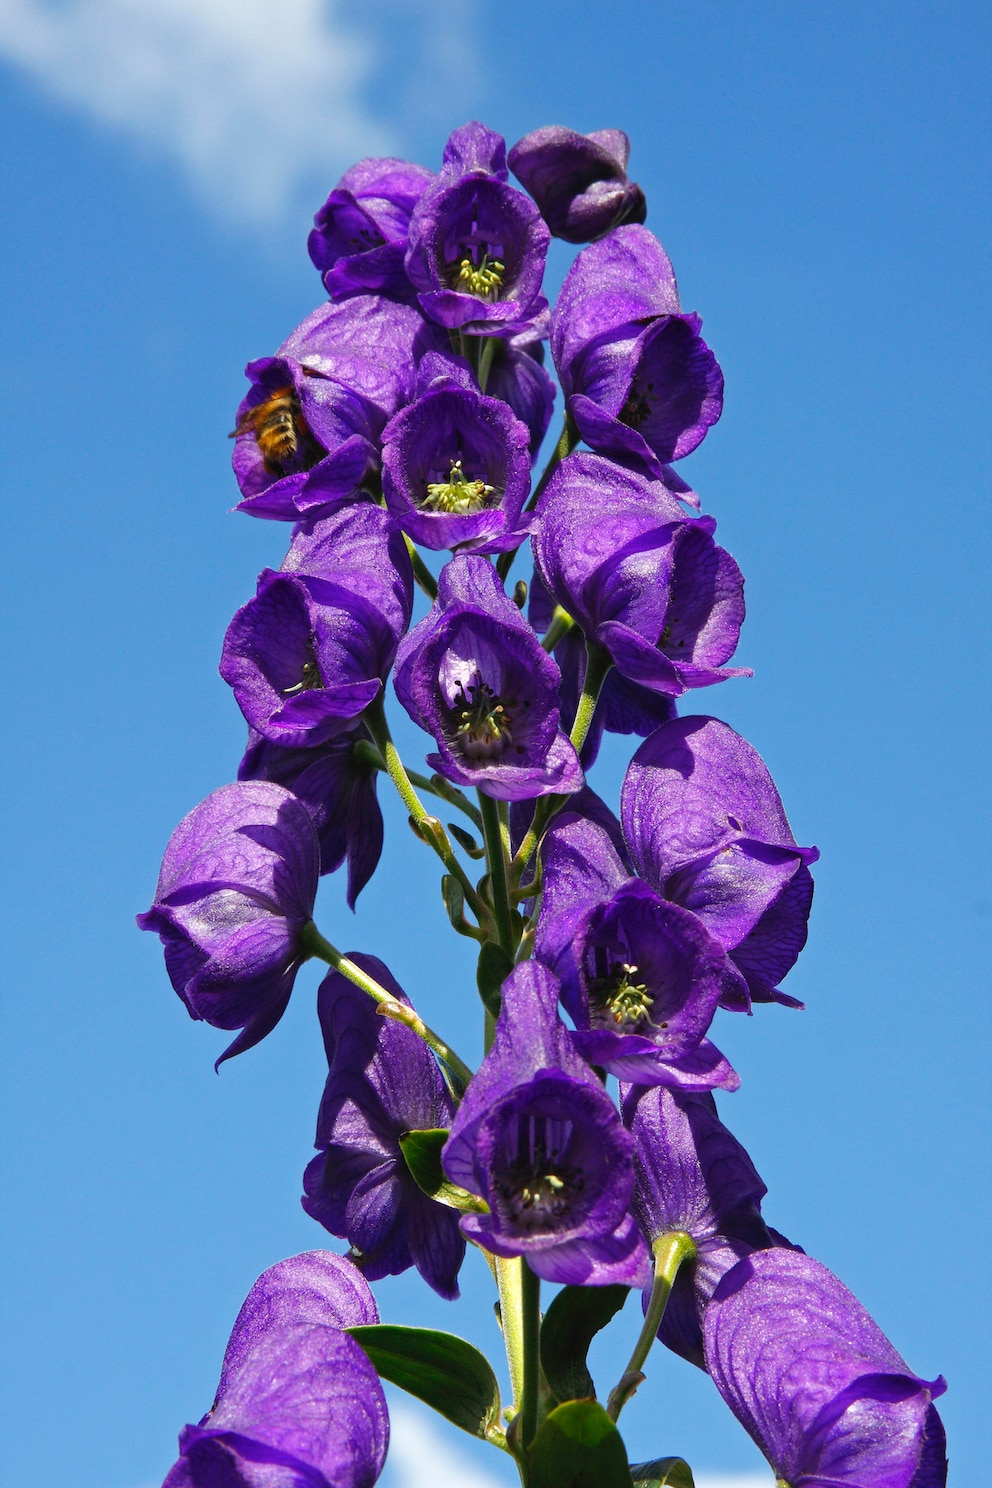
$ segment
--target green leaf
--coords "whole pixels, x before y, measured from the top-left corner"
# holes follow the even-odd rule
[[[487,940],[481,947],[477,971],[477,984],[480,996],[486,1008],[494,1017],[498,1017],[501,1005],[501,985],[513,969],[513,960],[499,944]]]
[[[528,1481],[530,1488],[633,1488],[622,1438],[600,1403],[592,1400],[574,1400],[559,1406],[545,1420],[532,1443],[529,1454],[530,1470]]]
[[[468,1342],[454,1335],[433,1330],[384,1324],[352,1327],[346,1330],[362,1347],[380,1376],[418,1398],[465,1431],[485,1439],[501,1438],[499,1386],[493,1370],[484,1356]]]
[[[593,1337],[608,1324],[624,1304],[629,1288],[621,1284],[591,1287],[566,1286],[554,1298],[543,1321],[541,1332],[541,1362],[550,1388],[559,1401],[591,1398],[596,1395],[595,1387],[586,1365],[586,1356]]]
[[[479,860],[485,857],[485,850],[470,833],[455,823],[448,823],[448,830],[471,859]]]
[[[449,1134],[447,1129],[427,1129],[408,1132],[400,1137],[400,1146],[408,1168],[420,1188],[433,1199],[440,1203],[463,1212],[489,1212],[486,1202],[447,1180],[442,1167],[440,1154]]]
[[[630,1469],[635,1488],[694,1488],[693,1475],[688,1465],[683,1459],[675,1457],[666,1457],[647,1463],[632,1465]]]

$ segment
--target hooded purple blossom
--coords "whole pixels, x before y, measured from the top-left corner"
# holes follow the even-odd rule
[[[383,1470],[389,1435],[387,1407],[376,1372],[361,1347],[342,1330],[348,1327],[379,1323],[378,1311],[367,1283],[351,1262],[330,1252],[312,1251],[278,1263],[260,1276],[242,1307],[230,1338],[213,1407],[197,1426],[186,1426],[180,1437],[180,1457],[167,1476],[163,1488],[302,1488],[371,1488]]]
[[[767,1190],[743,1147],[719,1120],[712,1095],[630,1085],[621,1089],[623,1118],[635,1140],[633,1212],[648,1243],[671,1231],[687,1232],[696,1244],[696,1259],[680,1268],[658,1335],[669,1348],[704,1369],[702,1315],[717,1284],[729,1268],[750,1251],[786,1241],[764,1225],[759,1206]]]
[[[425,192],[412,215],[406,269],[425,314],[443,327],[474,335],[507,335],[530,328],[547,311],[547,302],[540,291],[550,234],[533,201],[507,183],[504,141],[483,126],[474,122],[455,132],[446,146],[445,163],[436,183]]]
[[[221,1061],[252,1047],[276,1026],[287,1005],[297,971],[304,958],[299,942],[300,931],[311,918],[318,878],[319,850],[315,828],[304,806],[283,787],[262,780],[228,785],[213,792],[179,824],[166,847],[152,908],[136,918],[140,928],[157,932],[163,943],[169,977],[192,1017],[224,1030],[243,1029],[221,1057]]]
[[[553,235],[571,243],[585,243],[600,238],[624,223],[644,223],[647,202],[640,187],[627,179],[626,169],[631,142],[623,131],[610,129],[583,135],[562,126],[545,126],[527,134],[510,151],[507,164],[536,202]]]
[[[651,1275],[646,1246],[628,1212],[632,1188],[632,1143],[610,1098],[574,1048],[557,1012],[558,982],[549,972],[532,961],[518,965],[502,986],[502,1006],[494,1042],[456,1114],[442,1158],[449,1179],[485,1199],[490,1213],[462,1216],[463,1233],[496,1255],[525,1256],[532,1271],[548,1280],[579,1285],[647,1285]]]
[[[388,515],[379,508],[366,504],[350,507],[296,535],[281,572],[262,571],[256,597],[235,614],[225,637],[220,673],[232,688],[249,725],[272,743],[289,748],[313,748],[352,728],[364,709],[378,697],[409,619],[412,596],[412,569],[400,535],[391,533]]]
[[[250,729],[249,745],[238,769],[239,780],[271,780],[291,790],[307,809],[316,826],[320,847],[320,874],[335,872],[347,858],[347,902],[353,910],[358,896],[376,870],[383,844],[383,818],[377,799],[378,770],[363,760],[360,746],[372,743],[363,728],[336,736],[317,749],[288,749],[272,743]]]
[[[803,1254],[776,1249],[756,1253],[738,1263],[720,1283],[705,1314],[706,1365],[721,1395],[769,1460],[784,1488],[941,1488],[947,1479],[943,1429],[932,1400],[947,1388],[942,1378],[930,1383],[915,1376],[855,1297],[822,1264]]]
[[[509,341],[497,340],[486,387],[487,394],[505,401],[514,413],[528,428],[532,461],[537,457],[551,421],[556,391],[555,385],[543,366],[544,346],[542,341],[526,333]]]
[[[314,218],[315,226],[308,238],[308,252],[332,300],[368,291],[408,298],[412,291],[403,266],[412,211],[435,176],[420,165],[394,158],[365,158],[346,172]]]
[[[450,1127],[455,1107],[431,1053],[411,1029],[379,1015],[374,1001],[340,974],[332,971],[321,985],[317,1004],[330,1069],[318,1115],[316,1144],[321,1154],[310,1162],[304,1177],[303,1209],[333,1234],[350,1241],[363,1274],[373,1280],[416,1266],[430,1286],[447,1300],[458,1297],[457,1277],[465,1250],[456,1212],[431,1199],[418,1187],[403,1157],[398,1139],[408,1131]],[[350,957],[404,1005],[408,998],[380,960],[358,952]]]
[[[651,691],[677,696],[687,687],[705,686],[736,675],[750,675],[747,669],[723,667],[736,648],[744,615],[743,580],[735,561],[712,540],[715,524],[711,518],[690,519],[662,484],[594,454],[574,453],[557,467],[542,497],[532,544],[537,569],[549,595],[569,612],[586,636],[608,651],[617,669],[630,681]]]
[[[723,722],[702,716],[678,719],[659,728],[637,751],[627,772],[621,796],[621,817],[629,851],[639,874],[665,898],[693,911],[727,950],[746,979],[752,1000],[802,1006],[776,987],[795,962],[805,942],[813,887],[808,865],[818,859],[818,849],[797,846],[770,774],[756,751]]]
[[[421,545],[436,551],[447,548],[486,553],[521,544],[524,533],[517,528],[530,483],[529,430],[500,399],[481,395],[466,362],[432,352],[423,359],[418,372],[418,398],[391,421],[383,435],[383,490],[386,502],[402,530]]]
[[[388,418],[413,398],[415,388],[417,363],[428,350],[449,350],[448,336],[440,327],[424,319],[418,309],[377,294],[361,294],[339,302],[328,302],[317,307],[291,334],[277,351],[277,356],[292,358],[306,367],[338,381],[376,404]]]
[[[699,316],[682,313],[672,266],[658,240],[641,225],[624,226],[580,253],[567,276],[551,319],[551,345],[568,409],[585,441],[595,450],[624,459],[633,459],[657,476],[664,477],[666,464],[693,451],[722,412],[723,377],[715,358],[700,336]]]
[[[695,915],[661,899],[647,885],[629,876],[606,830],[590,819],[568,812],[554,820],[542,847],[543,897],[535,940],[535,956],[561,978],[563,1002],[575,1024],[574,1044],[588,1061],[624,1079],[647,1085],[673,1085],[689,1090],[736,1089],[740,1079],[720,1052],[705,1036],[719,1003],[747,1000],[743,979]]]
[[[437,601],[428,616],[402,641],[397,656],[395,683],[398,698],[415,721],[436,739],[440,753],[427,756],[428,765],[459,785],[475,786],[494,799],[511,801],[578,790],[583,776],[574,748],[559,726],[558,698],[559,670],[505,591],[491,563],[479,556],[467,555],[451,559],[440,575]]]
[[[233,466],[243,498],[237,509],[259,517],[296,521],[303,515],[327,513],[353,496],[367,475],[378,468],[378,441],[386,419],[382,410],[362,394],[288,357],[273,357],[251,362],[245,370],[253,385],[238,409]]]

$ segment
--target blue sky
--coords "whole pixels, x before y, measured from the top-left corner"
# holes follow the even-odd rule
[[[156,943],[132,927],[151,897],[161,850],[179,817],[236,771],[244,726],[216,667],[225,626],[287,534],[227,510],[235,501],[227,438],[249,358],[268,353],[322,297],[304,248],[307,219],[352,159],[388,149],[435,165],[448,129],[479,115],[513,139],[544,122],[627,129],[650,216],[727,375],[726,415],[685,467],[747,577],[748,615],[737,660],[756,671],[700,702],[744,733],[770,764],[799,840],[822,848],[810,941],[787,986],[809,1009],[722,1018],[716,1036],[744,1079],[720,1108],[769,1185],[768,1218],[846,1280],[921,1374],[946,1373],[952,1485],[982,1480],[989,1325],[989,814],[988,767],[989,17],[964,3],[560,4],[283,0],[0,0],[4,478],[7,924],[2,1030],[7,1374],[1,1479],[14,1488],[142,1488],[162,1480],[179,1426],[208,1408],[224,1342],[243,1295],[265,1265],[323,1239],[297,1205],[323,1078],[309,967],[281,1027],[257,1050],[212,1074],[225,1035],[189,1022],[167,982]],[[469,957],[444,931],[431,868],[387,795],[387,854],[352,919],[337,881],[322,887],[318,919],[335,942],[383,955],[427,1016],[472,1058],[480,1045]],[[701,1374],[660,1352],[626,1417],[633,1454],[685,1453],[707,1488],[758,1488],[761,1460]],[[510,1481],[494,1454],[448,1433],[435,1449],[425,1415],[402,1413],[386,1488],[433,1486]],[[459,1330],[497,1354],[484,1272],[465,1277],[477,1297],[449,1309],[408,1276],[377,1288],[384,1315]],[[629,1348],[635,1320],[625,1314],[593,1368],[607,1384]],[[593,783],[614,796],[630,750],[609,747]],[[399,729],[411,757],[425,746],[411,725]],[[549,274],[557,286],[569,256],[556,250]]]

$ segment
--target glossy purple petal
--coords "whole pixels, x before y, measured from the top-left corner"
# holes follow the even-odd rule
[[[348,868],[347,902],[351,908],[376,868],[383,844],[383,821],[377,798],[378,771],[367,764],[356,750],[356,744],[370,742],[364,729],[336,736],[317,749],[288,749],[272,744],[253,730],[238,772],[239,780],[271,780],[291,790],[307,809],[317,830],[321,857],[320,874],[334,872],[347,858]]]
[[[455,1108],[431,1053],[407,1027],[379,1015],[372,998],[334,971],[321,984],[318,1008],[330,1070],[319,1113],[316,1144],[321,1153],[305,1171],[303,1208],[331,1232],[347,1240],[360,1255],[360,1268],[371,1280],[415,1266],[441,1297],[458,1296],[457,1276],[465,1249],[456,1213],[431,1199],[417,1186],[403,1158],[399,1139],[406,1131],[449,1127]],[[403,1003],[409,1001],[386,967],[374,957],[356,953],[350,958]]]
[[[508,176],[505,139],[480,121],[471,121],[451,132],[443,151],[441,177],[444,181],[455,180],[472,173],[488,175],[505,182]]]
[[[323,579],[372,607],[383,616],[392,636],[388,659],[382,662],[387,671],[397,642],[409,624],[413,599],[413,575],[411,561],[403,538],[382,508],[364,503],[346,508],[325,519],[307,522],[297,530],[280,570]]]
[[[507,160],[512,171],[535,199],[553,235],[571,243],[584,243],[603,236],[624,223],[645,221],[646,207],[643,191],[625,175],[630,141],[621,130],[605,130],[586,135],[558,126],[545,126],[526,135],[512,149]]]
[[[781,998],[769,985],[768,974],[782,977],[794,962],[804,941],[811,891],[807,866],[819,857],[816,848],[800,848],[793,837],[769,773],[754,749],[723,723],[711,718],[693,716],[663,725],[640,747],[628,770],[621,797],[621,815],[630,852],[639,873],[663,896],[694,911],[733,956],[741,948],[740,966],[756,999]]]
[[[341,1330],[346,1326],[378,1322],[378,1314],[366,1284],[350,1262],[325,1252],[310,1252],[274,1266],[258,1280],[241,1311],[230,1340],[214,1405],[198,1426],[187,1426],[180,1437],[181,1456],[165,1480],[165,1488],[300,1488],[371,1488],[383,1468],[388,1441],[388,1416],[379,1380],[364,1351]]]
[[[318,877],[319,849],[314,825],[303,805],[279,785],[255,781],[228,785],[212,793],[179,824],[166,849],[152,908],[137,918],[140,928],[156,931],[162,939],[170,979],[192,1017],[221,1028],[244,1030],[221,1058],[243,1051],[264,1037],[282,1016],[302,957],[298,934],[311,917]]]
[[[398,697],[413,719],[436,739],[440,752],[427,758],[429,765],[460,785],[474,785],[496,799],[517,800],[579,789],[583,779],[575,751],[559,727],[557,665],[544,651],[530,626],[504,591],[493,566],[480,556],[457,556],[441,571],[437,601],[428,616],[402,641],[397,656],[395,684]]]
[[[485,553],[488,542],[515,530],[530,486],[529,430],[500,399],[481,395],[477,389],[461,387],[446,379],[432,387],[391,421],[383,436],[383,490],[386,502],[401,528],[418,543],[434,550],[454,548]]]
[[[531,456],[536,459],[551,421],[556,393],[555,385],[542,364],[543,345],[539,342],[524,347],[498,340],[487,384],[487,394],[505,401],[515,414],[528,428]]]
[[[778,1475],[799,1488],[911,1488],[927,1455],[923,1481],[944,1482],[930,1402],[945,1389],[942,1379],[930,1384],[913,1374],[858,1301],[824,1266],[803,1254],[778,1249],[754,1253],[726,1274],[705,1313],[706,1364],[724,1400],[765,1453]]]
[[[411,294],[403,265],[411,213],[434,177],[432,173],[419,165],[393,158],[367,158],[348,170],[314,217],[315,226],[308,239],[308,250],[332,300],[367,291],[399,296]]]
[[[297,327],[280,347],[277,355],[289,357],[352,388],[377,405],[388,418],[414,395],[417,362],[429,350],[448,350],[448,337],[439,327],[425,320],[418,309],[375,294],[360,294],[342,301],[322,304]]]

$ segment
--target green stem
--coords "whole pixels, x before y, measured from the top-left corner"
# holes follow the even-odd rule
[[[440,821],[428,813],[420,800],[393,742],[386,718],[382,696],[365,710],[364,719],[384,762],[386,769],[407,809],[420,836],[436,851],[450,874],[457,879],[463,890],[466,902],[481,925],[487,917],[485,908],[467,874],[456,856]]]
[[[522,1408],[524,1392],[524,1341],[523,1274],[525,1264],[522,1258],[505,1258],[497,1256],[493,1258],[500,1299],[500,1319],[510,1376],[514,1412],[519,1413]]]
[[[541,642],[543,648],[550,654],[556,646],[572,628],[575,623],[571,616],[561,605],[555,607],[549,627]]]
[[[300,933],[300,943],[307,956],[325,961],[375,1000],[383,1014],[408,1027],[444,1062],[463,1091],[471,1080],[473,1072],[440,1036],[427,1026],[413,1008],[398,1001],[393,995],[323,937],[312,920],[305,924]]]
[[[421,588],[432,601],[436,600],[438,589],[437,582],[433,575],[430,571],[416,546],[408,535],[404,535],[406,544],[412,563],[414,576]]]
[[[485,337],[479,356],[477,376],[480,391],[485,394],[496,347],[497,337]]]
[[[536,1433],[538,1421],[538,1409],[540,1386],[540,1278],[530,1270],[525,1258],[522,1258],[523,1362],[523,1391],[520,1434],[521,1443],[525,1450],[529,1447]]]
[[[587,640],[586,646],[587,658],[584,682],[570,736],[576,751],[580,753],[588,735],[603,684],[612,664],[609,654],[605,649]],[[524,870],[537,847],[551,818],[570,798],[566,795],[552,795],[540,799],[536,807],[532,824],[520,845],[510,868],[511,883],[515,886],[519,884]]]
[[[513,918],[510,904],[507,871],[508,863],[499,811],[497,802],[480,791],[479,797],[497,938],[499,943],[509,956],[513,957],[516,943]]]
[[[654,1280],[642,1328],[627,1366],[617,1385],[611,1393],[607,1405],[607,1412],[613,1421],[617,1420],[622,1409],[644,1378],[642,1369],[660,1327],[673,1285],[681,1265],[696,1256],[696,1244],[686,1232],[674,1231],[662,1235],[653,1242],[654,1266]]]
[[[482,827],[481,814],[476,806],[456,787],[439,775],[428,777],[414,771],[407,771],[408,777],[413,785],[419,790],[425,791],[442,800],[468,817],[481,833]]]

